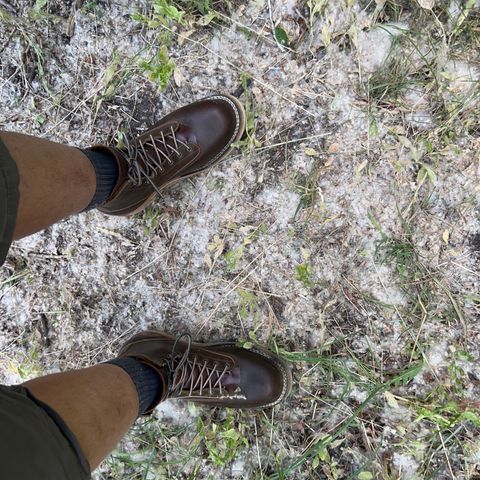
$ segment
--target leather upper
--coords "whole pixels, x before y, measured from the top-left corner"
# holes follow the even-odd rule
[[[154,332],[141,332],[128,341],[120,351],[119,357],[132,357],[156,369],[162,378],[163,390],[160,401],[170,398],[184,398],[198,403],[237,408],[265,408],[276,404],[287,396],[291,388],[291,373],[286,363],[272,353],[260,348],[245,349],[236,345],[235,342],[224,342],[212,344],[189,343],[185,341],[178,341],[172,358],[172,350],[176,340],[167,334]],[[187,351],[190,371],[184,374],[185,382],[180,390],[175,390],[178,383],[177,372],[172,371],[169,366],[173,362],[176,366]],[[192,386],[202,383],[198,377],[202,365],[209,366],[203,370],[204,380],[217,379],[211,372],[223,372],[219,386],[201,392]],[[191,365],[196,365],[192,376]],[[215,381],[211,381],[209,386],[214,387]]]
[[[128,147],[122,149],[101,145],[91,148],[109,154],[115,158],[119,166],[119,179],[108,201],[98,209],[102,212],[113,215],[128,215],[138,212],[147,206],[162,189],[186,177],[204,171],[222,159],[230,150],[233,143],[240,139],[245,127],[245,116],[242,105],[234,98],[227,95],[217,95],[187,105],[169,114],[133,141]],[[132,173],[143,171],[140,181],[132,181]]]

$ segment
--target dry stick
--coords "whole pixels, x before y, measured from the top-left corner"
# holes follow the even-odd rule
[[[268,5],[270,24],[271,22],[272,35],[281,51],[283,52],[284,50],[283,46],[280,44],[276,36],[275,31],[276,30],[274,21],[273,16],[271,1],[272,0],[268,0]]]
[[[438,425],[436,425],[439,435],[442,445],[445,456],[449,471],[453,480],[454,480],[457,478],[454,474],[452,468],[448,455],[441,431]]]
[[[310,136],[297,139],[294,139],[287,141],[261,147],[255,148],[254,151],[262,151],[264,150],[286,145],[293,143],[297,143],[303,141],[317,139],[321,138],[325,138],[333,134],[331,133],[333,132],[327,132],[327,133]]]
[[[206,325],[213,317],[218,310],[225,299],[243,283],[248,278],[256,271],[257,267],[252,270],[235,285],[227,291],[227,292],[217,304],[209,316],[201,325],[197,332],[197,336],[201,332]],[[233,285],[238,278],[261,256],[265,254],[265,251],[263,251],[258,254],[255,257],[242,271],[237,274],[235,278],[231,280],[225,288],[226,289]],[[271,246],[278,244],[281,240],[280,238],[278,241],[273,243]],[[271,228],[277,223],[275,222],[269,227]]]
[[[12,13],[16,14],[17,13],[16,9],[5,0],[0,0],[0,6],[3,6],[4,8]]]
[[[448,297],[453,306],[459,320],[464,330],[464,334],[466,338],[468,333],[466,323],[461,310],[457,303],[451,294],[450,291],[434,278],[434,282]]]
[[[299,105],[295,102],[274,89],[273,87],[259,79],[251,75],[250,76],[253,80],[284,100],[302,111],[313,118],[317,116],[311,112],[303,107]],[[187,37],[187,41],[200,46],[232,67],[239,72],[242,73],[245,72],[232,62],[223,57],[199,41],[188,38]],[[160,27],[177,36],[181,35],[177,32],[164,25],[160,25]]]
[[[272,407],[271,412],[271,419],[270,423],[271,427],[270,430],[269,445],[272,446],[273,442],[273,435],[274,427],[273,429],[274,421],[274,414],[276,409]],[[265,412],[262,413],[265,415],[266,418]]]
[[[125,281],[138,274],[142,272],[154,264],[169,252],[166,250],[154,259],[145,265],[145,266],[129,275],[124,278],[123,281]]]
[[[411,353],[409,363],[412,363],[413,359],[413,356],[417,347],[418,341],[426,319],[427,319],[428,315],[428,313],[419,295],[418,294],[417,299],[422,311],[422,316],[420,324],[414,343]]]
[[[171,253],[170,252],[172,248],[180,227],[180,222],[177,222],[177,225],[175,231],[174,231],[168,247],[167,253]],[[199,187],[187,205],[186,208],[187,210],[192,205],[193,201],[199,193],[200,191],[200,187]],[[205,177],[204,182],[203,180],[202,186],[206,184],[206,182],[209,178],[211,173],[211,169],[210,169]],[[167,258],[166,263],[168,264],[169,259],[170,255]],[[184,219],[184,217],[181,218]]]
[[[0,49],[0,53],[2,53],[6,48],[9,44],[11,40],[15,34],[17,30],[17,27],[15,26],[4,43],[2,47]],[[4,82],[6,83],[11,77]]]
[[[254,29],[245,24],[242,23],[218,11],[214,12],[226,21],[231,22],[231,23],[240,27],[247,30],[268,43],[272,45],[276,44],[276,42],[271,40],[269,37],[263,35]],[[211,22],[220,27],[223,26],[219,23],[214,21],[214,20]],[[288,49],[293,53],[295,53],[292,49]]]
[[[456,262],[454,262],[452,261],[451,263],[456,266],[462,269],[475,276],[480,277],[480,275],[479,273],[472,270]]]
[[[255,276],[255,281],[257,284],[264,301],[266,303],[269,313],[269,320],[274,319],[276,323],[276,326],[280,329],[281,327],[278,319],[270,303],[266,294],[261,287],[259,279]],[[269,333],[270,333],[272,329],[271,320],[270,322],[269,329]]]
[[[213,317],[220,307],[226,298],[234,291],[246,280],[256,271],[257,267],[252,270],[235,285],[227,292],[217,304],[206,320],[202,323],[200,327],[197,331],[197,336],[207,324]],[[258,257],[265,252],[262,252],[256,256],[242,272],[246,270]],[[238,278],[242,274],[239,274],[234,280]]]
[[[47,135],[51,133],[57,129],[59,125],[63,124],[67,119],[78,111],[84,106],[91,100],[95,99],[102,88],[101,81],[101,79],[99,79],[96,86],[93,87],[98,89],[92,92],[91,94],[80,101],[68,114],[63,117],[58,121],[49,129],[44,133]]]
[[[23,329],[14,339],[0,350],[0,354],[5,355],[5,357],[8,350],[12,346],[18,345],[19,343],[19,341],[25,333],[26,329]]]
[[[110,235],[125,243],[128,246],[136,246],[139,244],[137,244],[121,234],[115,231],[111,230],[101,227],[100,226],[97,230],[108,235]]]
[[[260,452],[259,444],[258,440],[258,436],[257,425],[256,417],[254,417],[255,440],[257,453],[257,457],[260,471],[261,477],[262,480],[264,478]]]
[[[304,141],[317,139],[320,138],[325,138],[332,135],[335,132],[327,132],[329,133],[320,134],[312,136],[294,139],[287,141],[255,148],[252,149],[252,152],[259,152],[267,150],[281,146],[285,146],[289,144],[304,142]],[[240,154],[230,157],[230,159],[235,159],[239,158],[244,154]]]
[[[316,404],[321,403],[327,406],[331,409],[343,414],[347,411],[348,415],[352,413],[352,409],[349,405],[342,401],[341,403],[342,405],[335,404],[328,402],[318,395],[311,392],[301,385],[299,385],[299,390],[303,392],[307,395],[312,397],[312,399],[316,401]],[[302,379],[303,377],[306,375],[302,375]]]
[[[110,340],[104,343],[100,346],[93,349],[88,352],[91,357],[89,357],[90,361],[94,361],[103,350],[108,346],[110,346],[115,343],[122,339],[124,337],[128,335],[131,331],[135,329],[137,325],[135,324],[122,332],[121,334]]]

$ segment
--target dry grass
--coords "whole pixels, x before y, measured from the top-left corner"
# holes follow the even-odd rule
[[[0,361],[6,382],[14,382],[40,373],[81,366],[112,357],[123,338],[144,327],[191,332],[202,338],[235,337],[268,345],[292,362],[296,386],[289,401],[273,410],[251,414],[164,404],[152,419],[139,421],[126,440],[96,474],[97,479],[214,478],[291,479],[477,479],[479,472],[479,282],[479,78],[480,16],[478,2],[315,0],[303,2],[178,1],[104,2],[34,2],[1,1],[0,126],[79,145],[108,141],[117,142],[179,105],[217,91],[234,91],[243,84],[249,132],[229,161],[202,177],[196,178],[169,192],[152,208],[133,219],[111,219],[94,212],[76,217],[13,246],[0,278]],[[278,27],[288,36],[288,45],[279,44]]]

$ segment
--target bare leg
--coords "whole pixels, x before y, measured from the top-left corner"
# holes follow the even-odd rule
[[[86,369],[50,375],[29,381],[24,384],[34,396],[54,409],[62,418],[76,437],[93,471],[101,462],[115,447],[137,418],[139,405],[136,388],[129,375],[120,368],[114,365],[98,365]]]
[[[82,211],[89,203],[94,195],[96,187],[96,178],[94,169],[87,157],[78,149],[46,140],[22,134],[1,131],[0,136],[17,165],[20,179],[20,201],[17,216],[17,221],[14,238],[18,239],[45,228],[67,216]]]

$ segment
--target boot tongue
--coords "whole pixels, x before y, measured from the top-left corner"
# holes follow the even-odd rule
[[[239,388],[240,384],[240,368],[241,367],[237,366],[231,371],[230,375],[228,375],[222,379],[222,387],[224,387],[228,392],[231,395]]]
[[[192,143],[196,145],[198,144],[197,139],[193,131],[190,127],[180,124],[177,129],[176,131],[176,135],[177,139],[183,142],[188,143]]]

